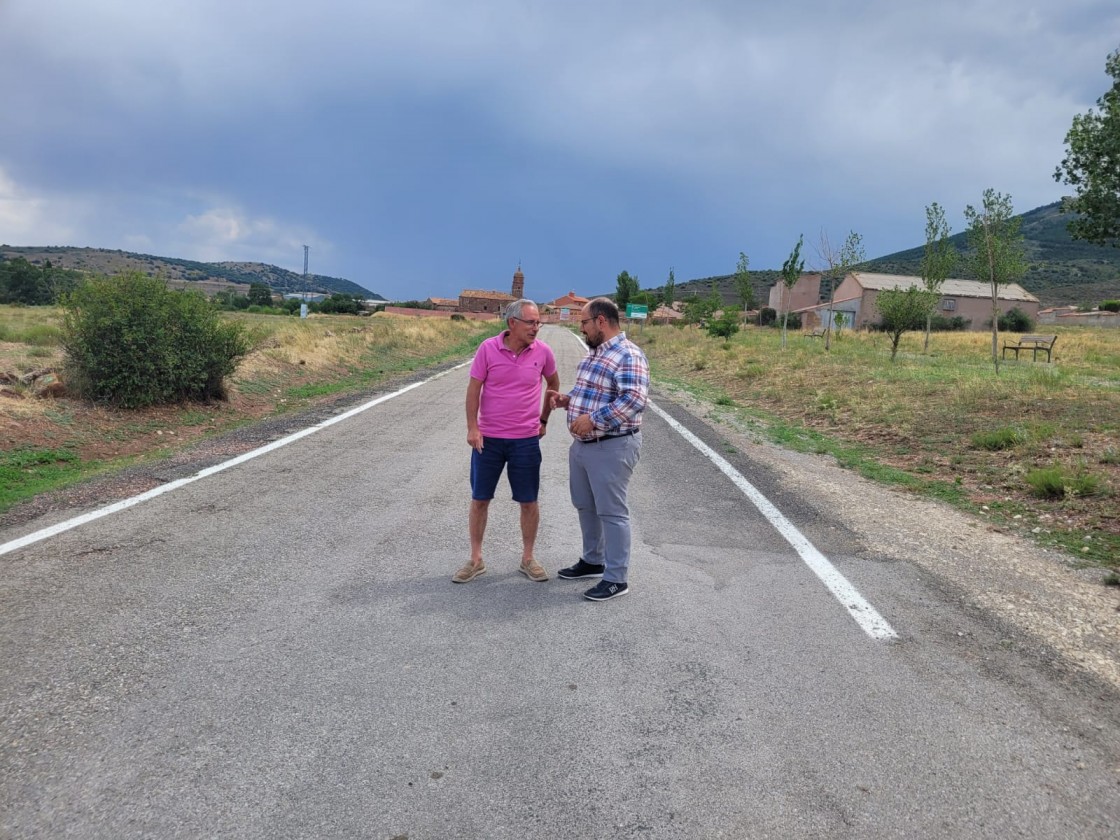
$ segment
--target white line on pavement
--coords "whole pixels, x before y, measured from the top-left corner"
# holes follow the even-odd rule
[[[202,470],[189,477],[176,480],[156,487],[142,494],[129,498],[40,530],[0,545],[0,556],[144,502],[292,443],[437,379],[468,364],[462,363],[433,376],[367,402],[313,426],[299,431],[229,460]]]
[[[651,402],[648,406],[720,469],[748,498],[770,523],[795,550],[807,565],[868,635],[877,640],[894,640],[898,636],[890,625],[862,596],[848,580],[809,541],[780,511],[729,463],[681,424]]]

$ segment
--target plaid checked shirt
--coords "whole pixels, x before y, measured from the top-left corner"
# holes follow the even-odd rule
[[[640,427],[642,414],[648,401],[649,371],[647,360],[639,347],[627,339],[624,332],[589,352],[579,364],[575,387],[569,392],[570,402],[566,412],[569,426],[580,415],[589,414],[596,431],[595,437],[618,434]]]

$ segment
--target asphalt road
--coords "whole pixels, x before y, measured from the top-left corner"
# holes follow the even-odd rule
[[[631,488],[634,541],[630,595],[603,604],[581,598],[586,582],[533,583],[518,573],[518,516],[503,482],[491,511],[486,543],[487,574],[464,586],[449,580],[467,556],[468,448],[462,411],[468,370],[461,366],[284,446],[125,509],[14,548],[11,544],[52,520],[0,529],[0,615],[0,837],[9,838],[940,838],[1115,838],[1120,832],[1120,754],[1115,695],[1002,643],[1000,628],[907,558],[870,554],[840,516],[830,517],[661,394],[645,419],[643,456]],[[578,522],[567,498],[567,438],[557,415],[545,440],[539,558],[551,573],[579,557]],[[789,530],[778,529],[710,457],[714,452],[780,511]],[[567,388],[583,349],[572,334],[548,327]],[[815,551],[851,592],[841,598],[806,561]],[[699,451],[668,419],[681,424],[712,451]],[[882,622],[860,625],[869,608]]]

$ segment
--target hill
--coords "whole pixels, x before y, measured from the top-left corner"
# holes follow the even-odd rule
[[[33,264],[40,265],[48,260],[57,268],[72,269],[93,274],[113,275],[136,270],[146,275],[165,279],[171,286],[196,287],[210,295],[227,287],[245,291],[251,283],[265,283],[275,293],[337,293],[360,296],[367,299],[384,300],[381,296],[349,280],[329,276],[309,274],[306,279],[301,274],[263,263],[241,262],[208,263],[115,250],[74,247],[15,247],[4,245],[0,247],[0,261],[22,257]]]
[[[1066,226],[1072,215],[1061,211],[1060,203],[1055,202],[1020,215],[1025,253],[1030,268],[1019,283],[1038,298],[1043,306],[1074,305],[1092,306],[1109,299],[1120,299],[1120,248],[1095,245],[1072,239]],[[920,264],[925,245],[872,259],[860,267],[865,271],[920,276]],[[709,294],[714,282],[724,302],[738,303],[732,275],[694,279],[677,285],[676,298]],[[758,300],[765,304],[771,286],[781,280],[778,270],[752,271],[751,276]],[[959,252],[967,251],[967,235],[962,232],[950,237]]]
[[[1120,248],[1096,245],[1072,239],[1066,226],[1073,215],[1061,212],[1060,203],[1052,203],[1020,215],[1028,269],[1019,284],[1038,297],[1045,306],[1068,305],[1095,305],[1103,300],[1120,298]],[[865,267],[868,271],[919,275],[924,245],[871,260]],[[962,254],[967,248],[967,235],[963,232],[951,237],[950,241]]]

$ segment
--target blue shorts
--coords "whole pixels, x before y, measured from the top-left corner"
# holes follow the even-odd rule
[[[520,503],[536,502],[539,494],[541,455],[539,436],[529,438],[509,439],[483,437],[483,452],[472,449],[470,478],[473,500],[488,501],[493,498],[499,479],[504,467],[512,492],[513,500]]]

